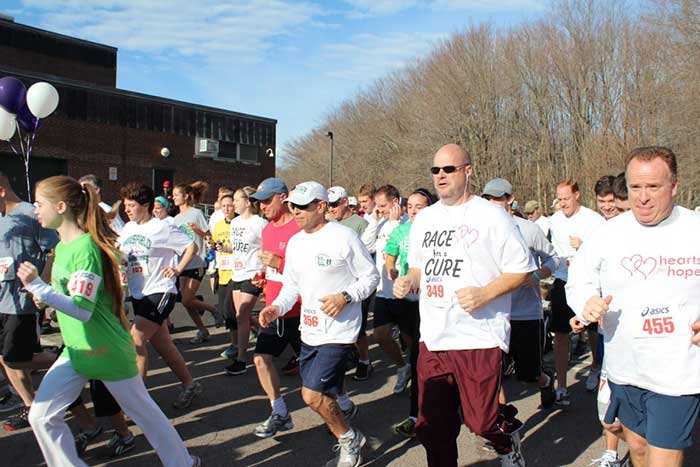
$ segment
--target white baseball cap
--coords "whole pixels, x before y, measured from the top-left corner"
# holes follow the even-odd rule
[[[344,198],[348,198],[349,196],[347,191],[344,187],[340,186],[335,186],[328,189],[328,202],[334,203]]]
[[[348,205],[351,206],[359,206],[359,202],[357,198],[354,196],[349,196],[348,199]]]
[[[308,181],[300,184],[296,185],[284,202],[291,203],[302,206],[310,203],[316,200],[324,201],[328,202],[328,195],[324,186],[317,182],[313,181]]]

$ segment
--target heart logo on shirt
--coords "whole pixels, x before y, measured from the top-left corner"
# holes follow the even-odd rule
[[[622,258],[621,265],[630,275],[632,278],[637,272],[646,279],[655,271],[657,264],[656,258],[648,257],[645,258],[638,254]]]
[[[479,232],[475,229],[471,229],[466,225],[462,225],[457,228],[458,235],[461,240],[465,241],[468,247],[474,244],[478,240],[479,236]]]

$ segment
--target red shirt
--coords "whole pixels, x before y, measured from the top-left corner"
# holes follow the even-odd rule
[[[282,287],[282,275],[284,268],[287,244],[290,238],[301,230],[294,219],[281,226],[275,226],[273,222],[269,222],[262,230],[262,251],[269,251],[282,258],[278,269],[266,267],[266,278],[267,282],[266,293],[266,303],[271,304],[277,297]],[[284,315],[284,318],[295,317],[300,317],[301,298],[299,298],[294,306],[289,312]]]

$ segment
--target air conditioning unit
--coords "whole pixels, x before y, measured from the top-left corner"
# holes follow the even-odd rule
[[[200,139],[199,142],[198,152],[201,153],[211,154],[215,154],[219,152],[219,143],[217,140],[207,139]]]

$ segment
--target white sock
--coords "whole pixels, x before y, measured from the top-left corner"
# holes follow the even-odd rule
[[[288,414],[288,410],[286,406],[286,404],[283,397],[279,397],[279,398],[272,401],[271,400],[272,411],[282,416],[282,417],[286,417]]]
[[[342,394],[338,395],[336,400],[340,408],[340,409],[344,411],[349,409],[352,405],[352,403],[348,395],[345,393],[346,394]]]
[[[616,450],[606,450],[605,452],[606,454],[610,454],[616,461],[618,458],[618,454]]]
[[[346,440],[351,439],[353,438],[355,434],[353,429],[351,428],[349,428],[349,430],[347,432],[340,436],[339,440]]]

